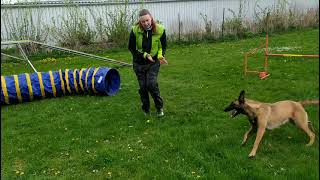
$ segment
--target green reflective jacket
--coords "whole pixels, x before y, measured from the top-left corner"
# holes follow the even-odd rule
[[[164,32],[164,29],[163,25],[159,24],[156,24],[156,32],[152,32],[152,42],[151,49],[149,54],[152,56],[154,56],[158,54],[158,58],[163,56],[162,50],[162,46],[160,40],[160,39]],[[144,31],[138,26],[140,25],[136,25],[132,27],[132,30],[136,38],[136,47],[138,51],[144,53],[144,57],[145,57],[147,53],[145,52],[143,52],[142,44],[143,36]],[[149,34],[146,35],[149,36]]]

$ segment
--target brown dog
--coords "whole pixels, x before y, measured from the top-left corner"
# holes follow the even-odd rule
[[[260,142],[264,134],[266,129],[272,130],[289,121],[293,123],[304,131],[308,135],[310,139],[307,145],[308,147],[314,143],[315,135],[309,128],[308,123],[309,123],[307,114],[302,105],[309,104],[319,104],[318,100],[313,101],[309,101],[297,102],[288,100],[271,103],[264,103],[252,100],[246,99],[245,96],[245,91],[243,90],[240,94],[237,100],[234,101],[228,106],[223,110],[226,112],[231,111],[231,117],[233,118],[239,114],[243,114],[247,116],[251,125],[250,129],[245,133],[243,138],[242,145],[246,144],[248,139],[253,133],[257,132],[256,138],[252,149],[248,157],[254,157],[258,148]]]

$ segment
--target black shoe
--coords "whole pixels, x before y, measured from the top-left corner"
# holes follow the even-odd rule
[[[143,110],[144,115],[146,116],[150,116],[150,111],[145,111]]]
[[[157,117],[163,117],[164,115],[163,109],[162,108],[158,110],[157,111]]]

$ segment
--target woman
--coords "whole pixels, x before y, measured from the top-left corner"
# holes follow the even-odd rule
[[[157,112],[158,117],[164,116],[163,107],[163,100],[160,95],[160,91],[158,85],[157,78],[159,70],[161,64],[167,63],[165,58],[166,44],[166,37],[165,30],[163,26],[155,22],[150,12],[146,9],[142,9],[139,13],[139,19],[138,23],[134,26],[132,28],[129,39],[129,45],[128,47],[133,57],[133,68],[138,80],[140,89],[139,88],[139,92],[142,104],[142,109],[145,115],[150,115],[150,109],[149,92],[152,97],[154,101]]]

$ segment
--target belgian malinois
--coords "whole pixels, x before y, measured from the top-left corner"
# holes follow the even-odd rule
[[[226,112],[231,111],[231,117],[233,118],[239,114],[243,114],[247,116],[251,125],[250,129],[245,133],[243,138],[242,145],[244,145],[247,143],[248,139],[253,133],[257,133],[255,141],[252,149],[249,155],[250,158],[255,156],[260,142],[264,134],[266,129],[272,130],[289,121],[293,123],[298,127],[302,129],[310,138],[309,143],[306,145],[309,146],[313,144],[315,139],[315,134],[310,130],[308,125],[309,123],[307,114],[302,105],[311,104],[319,104],[319,100],[305,101],[301,102],[297,102],[288,100],[280,101],[273,103],[264,103],[252,100],[245,98],[245,92],[246,91],[242,90],[237,100],[234,101],[228,106],[223,110]]]

